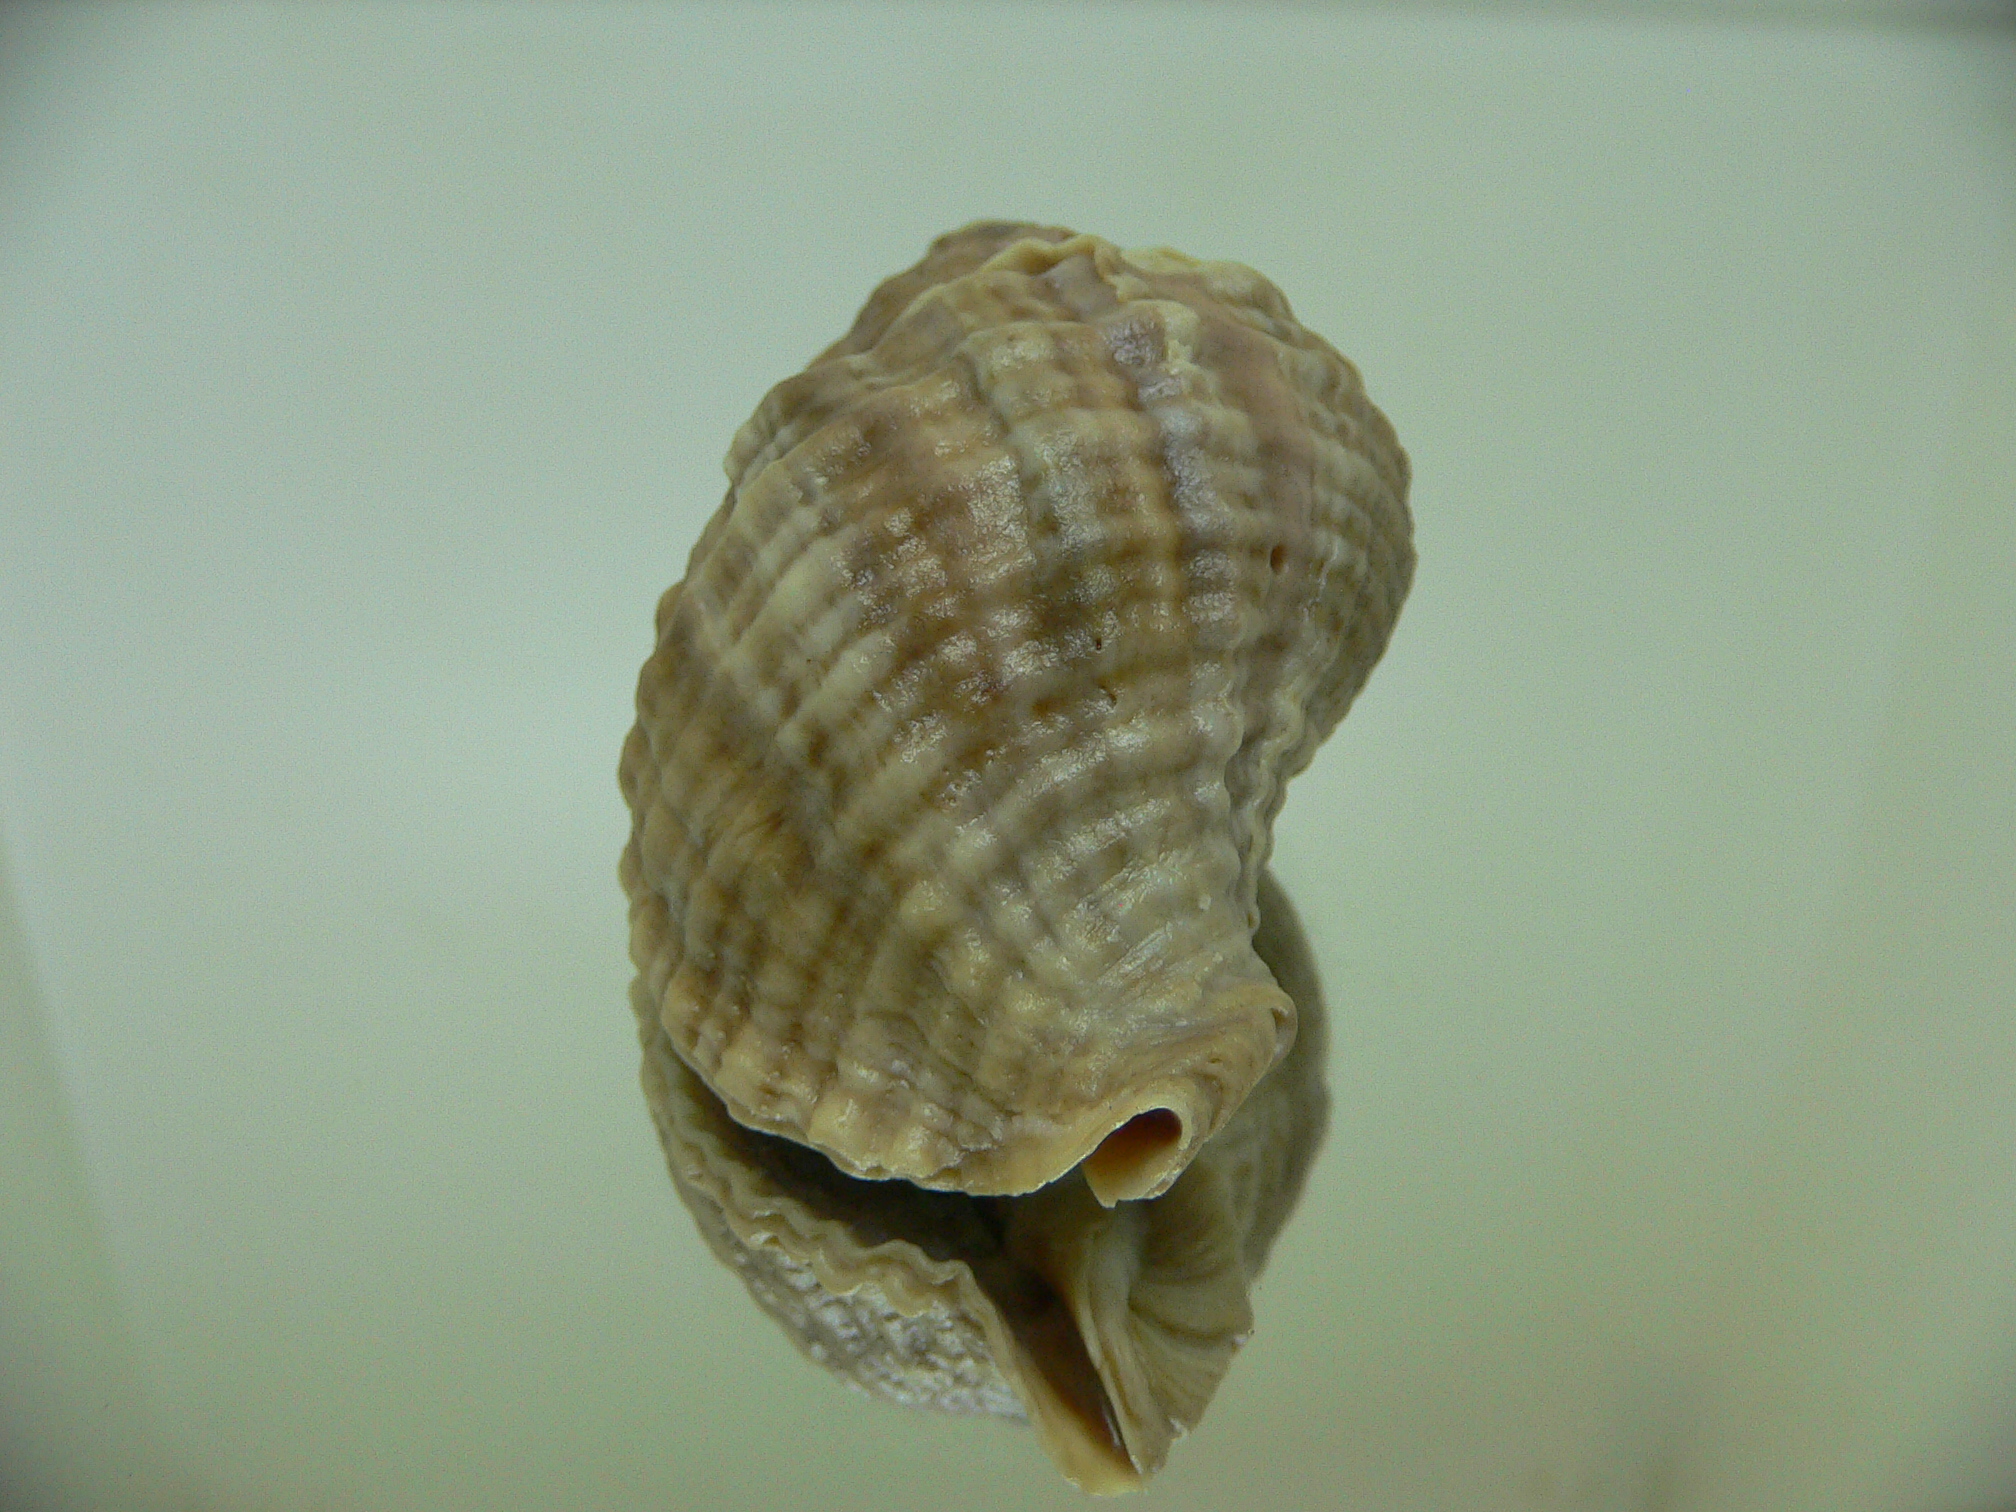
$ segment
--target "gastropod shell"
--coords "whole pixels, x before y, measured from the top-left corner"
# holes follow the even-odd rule
[[[1245,1287],[1295,1191],[1322,1114],[1310,1020],[1321,1011],[1290,911],[1263,871],[1286,783],[1340,719],[1385,647],[1413,572],[1407,458],[1349,362],[1296,322],[1278,290],[1246,267],[1116,246],[1059,228],[984,222],[950,234],[875,292],[847,335],[767,395],[728,452],[729,492],[660,608],[620,772],[634,822],[624,861],[647,1089],[676,1179],[711,1241],[808,1348],[888,1397],[1027,1414],[1074,1480],[1110,1490],[1153,1468],[1208,1398],[1246,1318]],[[1155,1294],[1208,1318],[1209,1369],[1143,1365],[1154,1344],[1117,1345],[1113,1306],[1182,1247],[1211,1286]],[[888,1327],[819,1332],[859,1302]],[[832,1341],[894,1334],[910,1342],[846,1356]]]

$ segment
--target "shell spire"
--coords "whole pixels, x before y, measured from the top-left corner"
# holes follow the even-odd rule
[[[1413,570],[1407,458],[1350,364],[1295,321],[1279,291],[1252,270],[1035,226],[985,222],[951,234],[874,293],[848,335],[766,396],[729,451],[729,492],[660,609],[620,775],[635,821],[623,864],[640,996],[672,1050],[742,1126],[816,1148],[847,1174],[977,1194],[1029,1193],[1079,1167],[1099,1204],[1164,1192],[1294,1041],[1297,1009],[1254,949],[1258,889],[1284,787],[1343,714],[1386,645]]]

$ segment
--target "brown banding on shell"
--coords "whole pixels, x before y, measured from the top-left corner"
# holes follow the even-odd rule
[[[641,998],[675,1056],[742,1126],[814,1147],[847,1174],[983,1195],[1033,1192],[1078,1167],[1101,1205],[1167,1191],[1295,1039],[1297,1011],[1253,948],[1259,882],[1284,787],[1342,715],[1383,649],[1413,571],[1406,457],[1349,363],[1295,321],[1280,293],[1251,270],[1039,227],[986,223],[952,234],[872,297],[849,335],[767,396],[728,454],[729,492],[661,610],[621,771],[635,823],[623,864]]]

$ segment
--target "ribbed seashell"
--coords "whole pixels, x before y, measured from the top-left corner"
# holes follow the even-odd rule
[[[1257,951],[1300,1012],[1297,1042],[1168,1191],[1153,1199],[1103,1208],[1077,1173],[1028,1196],[979,1198],[846,1177],[812,1149],[743,1128],[673,1051],[648,992],[636,993],[646,1090],[675,1183],[708,1243],[806,1354],[872,1395],[909,1406],[1027,1421],[1067,1478],[1090,1492],[1133,1490],[1162,1465],[1173,1440],[1195,1426],[1253,1323],[1248,1291],[1299,1194],[1325,1125],[1324,1013],[1320,990],[1297,920],[1271,876],[1262,874]]]
[[[952,234],[874,294],[847,337],[767,395],[727,456],[730,490],[660,609],[621,771],[635,826],[623,865],[641,993],[675,1053],[741,1125],[813,1147],[847,1174],[978,1194],[1030,1193],[1078,1167],[1103,1204],[1164,1192],[1294,1040],[1295,1008],[1253,948],[1257,889],[1284,787],[1342,715],[1384,647],[1413,570],[1405,455],[1348,362],[1295,322],[1282,295],[1249,268],[1115,246],[1055,228],[983,223]]]

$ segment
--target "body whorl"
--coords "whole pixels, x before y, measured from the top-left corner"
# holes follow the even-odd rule
[[[1102,1203],[1165,1190],[1293,1040],[1296,1010],[1253,948],[1257,889],[1284,786],[1340,718],[1384,648],[1413,570],[1406,457],[1349,363],[1295,321],[1280,294],[1249,268],[1115,246],[1054,228],[983,223],[952,234],[874,294],[847,336],[768,394],[729,451],[729,492],[660,610],[621,770],[635,823],[623,867],[640,989],[674,1051],[742,1125],[815,1147],[847,1173],[983,1194],[1030,1192],[1080,1165]]]

